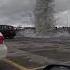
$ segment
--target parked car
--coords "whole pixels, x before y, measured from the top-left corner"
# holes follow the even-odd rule
[[[14,38],[15,34],[16,36],[16,31],[14,27],[9,25],[0,25],[0,31],[3,35],[5,38],[10,38],[10,39]]]
[[[7,55],[7,48],[4,42],[4,37],[0,31],[0,60],[4,59]]]

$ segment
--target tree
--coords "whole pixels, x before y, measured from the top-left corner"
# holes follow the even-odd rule
[[[35,21],[37,33],[38,34],[46,35],[47,34],[47,30],[51,28],[52,27],[53,27],[54,20],[53,22],[54,19],[53,18],[54,8],[53,9],[54,5],[54,4],[53,0],[36,0],[36,7],[34,11],[36,20],[35,19],[36,23]]]

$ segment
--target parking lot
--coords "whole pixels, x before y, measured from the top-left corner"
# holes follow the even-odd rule
[[[3,66],[4,69],[6,67],[4,67],[5,65],[8,69],[9,70],[19,70],[17,69],[22,70],[28,70],[28,69],[32,70],[36,70],[44,67],[49,64],[53,63],[56,64],[56,63],[61,64],[70,64],[70,55],[69,57],[70,53],[70,47],[69,49],[70,43],[70,39],[68,38],[57,38],[59,39],[53,38],[55,39],[49,38],[45,39],[31,38],[17,37],[18,38],[10,39],[6,39],[5,42],[8,48],[8,52],[6,60],[2,61],[5,62]],[[9,66],[10,68],[10,69],[6,66],[11,65]],[[13,67],[11,66],[12,64],[13,66]],[[15,67],[16,69],[13,68]],[[3,68],[2,70],[4,70]]]
[[[70,66],[70,19],[70,1],[68,0],[34,0],[0,0],[0,70],[43,70],[47,65],[54,64],[55,67],[50,66],[53,68],[51,70],[57,69],[57,70],[61,69],[62,70],[68,69],[70,68],[63,65],[67,65]],[[57,68],[58,67],[60,68]]]
[[[13,65],[9,63],[8,64],[8,60],[7,62],[5,61],[1,61],[0,64],[0,70],[19,70],[19,68],[18,68]]]

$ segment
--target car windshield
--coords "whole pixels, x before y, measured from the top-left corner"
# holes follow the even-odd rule
[[[1,61],[0,66],[0,70],[36,70],[40,69],[39,70],[50,64],[66,64],[70,65],[70,0],[0,0],[0,31],[3,35],[5,39],[4,42],[4,44],[0,44],[0,57]],[[2,57],[3,56],[5,57]]]

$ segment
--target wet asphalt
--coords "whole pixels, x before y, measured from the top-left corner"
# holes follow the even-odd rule
[[[13,39],[6,39],[5,42],[8,48],[8,52],[7,57],[13,60],[14,59],[15,60],[19,58],[20,57],[24,59],[22,61],[19,59],[21,61],[17,63],[24,62],[20,65],[27,67],[25,68],[35,68],[39,67],[53,63],[58,63],[56,62],[61,63],[62,63],[70,61],[70,38],[66,37],[67,38],[63,37],[65,38],[62,37],[58,38],[45,38],[47,39],[41,38],[43,39],[37,38],[33,38],[21,37],[17,37]],[[8,70],[10,69],[5,65],[8,69]],[[68,63],[69,65],[70,63],[70,62]],[[12,69],[13,70],[11,67],[9,68]]]

